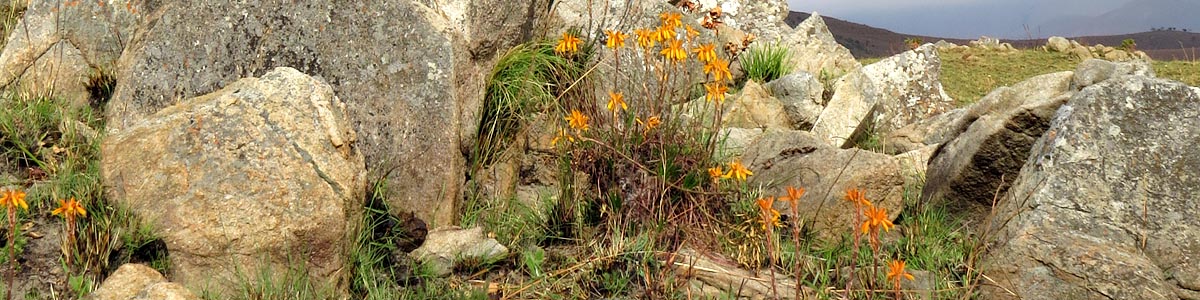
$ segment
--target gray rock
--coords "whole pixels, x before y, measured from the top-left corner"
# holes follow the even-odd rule
[[[808,190],[800,199],[799,207],[804,208],[800,214],[801,220],[812,223],[813,227],[807,227],[823,238],[835,238],[858,227],[855,208],[850,202],[844,200],[845,192],[852,187],[862,189],[870,201],[875,205],[886,209],[890,218],[896,218],[902,210],[905,179],[899,160],[891,156],[858,149],[836,149],[808,132],[769,130],[747,149],[741,160],[755,174],[748,179],[751,186],[761,186],[765,195],[786,195],[786,187],[791,186]],[[776,202],[777,208],[781,214],[792,215],[786,203]]]
[[[914,122],[938,115],[954,108],[954,101],[945,93],[940,82],[941,62],[936,50],[930,43],[920,47],[880,61],[863,68],[862,72],[870,78],[875,84],[880,106],[873,122],[877,133],[885,133],[898,129]]]
[[[844,74],[860,68],[861,64],[851,55],[849,50],[838,43],[819,14],[814,12],[810,17],[796,26],[791,36],[786,37],[784,42],[791,50],[792,63],[796,70],[820,75],[824,72],[836,75]]]
[[[840,78],[834,85],[834,94],[813,125],[812,133],[835,147],[845,148],[853,146],[853,142],[857,137],[865,132],[878,106],[879,98],[876,86],[872,80],[860,71],[856,71]]]
[[[1155,74],[1152,67],[1147,61],[1139,60],[1119,63],[1106,61],[1099,59],[1087,59],[1078,65],[1075,71],[1075,77],[1072,83],[1072,89],[1079,90],[1091,85],[1113,78],[1128,76],[1143,76],[1154,77]]]
[[[1200,221],[1194,200],[1200,198],[1200,154],[1194,144],[1200,139],[1200,120],[1195,115],[1200,109],[1200,96],[1181,83],[1140,76],[1105,81],[1084,89],[1059,110],[1048,132],[1037,141],[1013,186],[997,207],[992,239],[979,267],[995,284],[981,286],[982,299],[1172,299],[1191,297],[1200,285],[1200,265],[1193,258],[1200,254]]]
[[[915,122],[932,117],[953,109],[953,100],[945,93],[940,82],[940,59],[931,43],[888,58],[867,66],[840,79],[836,85],[833,97],[814,125],[813,132],[826,139],[834,146],[847,147],[858,133],[871,128],[878,134],[885,134]]]
[[[134,28],[142,14],[121,4],[104,1],[81,1],[73,5],[63,5],[62,1],[33,0],[29,1],[12,1],[28,4],[24,14],[12,28],[0,57],[0,84],[6,87],[16,84],[21,91],[38,95],[53,95],[75,106],[86,106],[91,97],[87,89],[89,75],[102,72],[112,72],[117,60],[133,35]]]
[[[445,276],[450,274],[454,266],[463,261],[469,261],[477,263],[492,263],[502,259],[508,255],[508,249],[492,238],[486,237],[481,226],[469,229],[462,229],[455,227],[449,227],[430,231],[424,244],[410,254],[413,258],[423,262],[435,276]]]
[[[91,299],[98,300],[122,300],[131,298],[141,292],[147,287],[155,283],[166,282],[165,277],[157,271],[143,264],[124,264],[105,279],[95,291],[90,294]]]
[[[769,94],[763,86],[749,80],[735,99],[731,99],[732,105],[723,117],[725,122],[724,127],[738,128],[791,129],[791,125],[783,103]]]
[[[821,104],[824,87],[814,75],[801,71],[784,76],[765,85],[772,95],[783,104],[792,128],[804,130],[810,129],[819,116],[823,108]]]
[[[718,150],[714,155],[714,159],[718,161],[727,161],[733,158],[741,156],[750,145],[753,145],[764,132],[764,129],[754,128],[722,128],[719,137],[720,137]]]
[[[134,297],[128,299],[135,300],[199,300],[201,299],[185,287],[177,283],[171,282],[162,282],[150,285],[146,289],[139,293]]]
[[[940,205],[946,202],[953,210],[967,213],[968,221],[978,221],[984,218],[991,207],[996,195],[1002,195],[1023,166],[1033,143],[1046,131],[1055,112],[1073,94],[1069,88],[1073,73],[1068,71],[1037,76],[1010,87],[1001,87],[991,92],[968,110],[966,116],[977,116],[977,119],[967,119],[970,124],[964,131],[942,146],[929,163],[926,183],[920,199]]]
[[[1048,39],[1046,45],[1049,50],[1057,52],[1068,52],[1072,47],[1071,43],[1068,39],[1061,37],[1057,36],[1053,36]]]
[[[462,149],[476,132],[485,74],[490,67],[478,65],[469,56],[469,40],[437,9],[409,0],[364,3],[324,0],[295,3],[272,1],[227,2],[217,1],[148,1],[137,7],[147,18],[119,62],[116,90],[107,110],[108,127],[116,131],[133,125],[160,109],[198,95],[208,93],[244,77],[260,76],[276,67],[287,66],[325,79],[348,107],[349,119],[362,141],[354,146],[364,154],[371,173],[387,175],[389,208],[395,213],[408,209],[432,226],[451,223],[461,199],[465,170]]]
[[[964,108],[958,108],[936,116],[919,121],[888,133],[882,138],[883,152],[890,154],[897,154],[916,150],[931,145],[937,145],[948,141],[962,132],[969,123],[961,124],[968,121],[964,117],[968,110]]]
[[[107,195],[153,226],[168,245],[173,278],[192,287],[210,284],[216,293],[230,292],[228,282],[243,282],[246,274],[262,271],[280,271],[303,262],[317,286],[338,287],[344,278],[348,252],[363,206],[367,179],[362,157],[353,146],[356,138],[343,103],[334,94],[330,86],[291,68],[279,68],[259,78],[242,79],[214,93],[182,101],[112,133],[102,144],[101,169]]]

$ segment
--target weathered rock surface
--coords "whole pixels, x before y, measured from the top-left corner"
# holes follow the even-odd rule
[[[961,124],[970,121],[964,118],[968,110],[964,108],[959,108],[944,113],[909,125],[888,133],[882,138],[883,152],[890,154],[897,154],[911,151],[931,145],[937,145],[948,141],[964,131],[969,123]]]
[[[119,62],[116,91],[106,111],[110,130],[119,130],[133,125],[165,107],[217,89],[243,77],[259,76],[279,66],[294,67],[305,73],[324,78],[347,105],[350,122],[362,141],[358,146],[373,173],[387,176],[389,209],[410,210],[433,226],[451,223],[462,194],[465,170],[462,148],[476,132],[483,87],[483,77],[491,66],[478,66],[469,56],[469,41],[442,11],[411,0],[372,2],[322,0],[297,3],[270,1],[229,2],[217,1],[151,1],[133,5],[147,16]],[[473,7],[468,3],[456,7]]]
[[[1053,36],[1049,38],[1048,37],[1046,46],[1048,50],[1059,52],[1068,52],[1071,48],[1072,45],[1068,39],[1061,37],[1057,36]]]
[[[815,232],[826,238],[836,237],[857,227],[855,208],[842,198],[850,187],[862,189],[875,206],[887,209],[890,219],[898,216],[902,208],[905,179],[900,163],[891,156],[858,149],[838,149],[830,146],[808,132],[771,130],[765,133],[745,151],[741,161],[755,174],[748,179],[751,186],[763,186],[765,195],[784,195],[786,186],[803,188],[809,191],[801,197],[799,207],[806,208],[800,214],[801,220],[813,223]],[[783,214],[791,214],[785,203],[777,202],[777,209]],[[827,196],[824,191],[831,191]]]
[[[804,130],[810,129],[824,108],[822,96],[824,92],[824,86],[811,74],[801,71],[784,76],[765,85],[772,95],[782,103],[792,128]]]
[[[1155,74],[1151,65],[1145,61],[1135,61],[1119,63],[1096,59],[1087,59],[1081,63],[1076,67],[1075,76],[1072,82],[1072,88],[1076,90],[1113,78],[1124,76],[1143,76],[1154,77]]]
[[[123,1],[81,1],[67,6],[61,1],[29,0],[26,12],[12,28],[0,57],[0,84],[6,87],[16,84],[22,91],[36,95],[53,95],[75,106],[88,105],[91,96],[88,90],[89,75],[102,72],[110,72],[133,34],[134,28],[141,16],[138,11],[125,6]]]
[[[983,271],[997,286],[983,285],[982,296],[989,299],[1193,299],[1200,287],[1200,264],[1192,258],[1200,254],[1200,219],[1192,217],[1200,213],[1194,201],[1200,197],[1200,155],[1195,146],[1200,137],[1200,96],[1181,83],[1136,76],[1102,82],[1078,92],[1056,115],[1047,133],[1038,140],[1009,193],[1000,202],[992,229],[996,231],[981,265]]]
[[[791,49],[792,64],[795,66],[794,70],[804,71],[813,74],[821,74],[825,72],[836,75],[845,74],[861,67],[860,63],[853,57],[848,49],[838,43],[819,14],[814,12],[810,17],[796,26],[792,35],[787,37],[784,44]]]
[[[774,97],[761,85],[749,80],[742,89],[740,94],[734,99],[730,99],[733,104],[724,117],[724,127],[738,128],[791,129],[791,123],[785,110],[784,104]]]
[[[697,295],[706,298],[719,298],[734,294],[738,298],[760,299],[773,298],[776,294],[779,299],[796,299],[797,291],[796,280],[783,274],[775,274],[768,270],[751,271],[742,268],[729,259],[713,253],[703,253],[690,249],[684,249],[678,253],[670,267],[680,274],[683,278],[693,278],[698,281],[687,287]],[[799,287],[803,295],[815,294],[809,287]]]
[[[103,142],[101,168],[107,194],[158,230],[169,250],[173,278],[192,287],[208,286],[222,293],[226,282],[242,282],[245,272],[278,271],[303,263],[317,284],[334,288],[344,282],[346,258],[363,205],[367,180],[362,157],[355,147],[356,137],[344,106],[328,85],[291,68],[278,68],[259,78],[242,79],[214,93],[182,101],[114,132]]]
[[[845,76],[836,83],[834,95],[814,125],[813,132],[825,139],[833,146],[848,147],[854,136],[869,128],[880,134],[885,134],[915,122],[932,117],[953,109],[953,101],[944,91],[940,82],[940,60],[933,45],[927,44],[920,47],[877,62]]]
[[[965,210],[981,219],[989,211],[996,194],[1002,195],[1023,166],[1033,143],[1046,131],[1057,109],[1069,99],[1073,92],[1070,88],[1073,72],[1067,71],[1033,77],[1011,87],[1003,87],[996,89],[968,109],[967,118],[978,118],[959,120],[970,124],[965,130],[939,148],[936,155],[929,163],[926,184],[922,192],[922,199],[936,203],[951,203],[953,208]]]
[[[167,282],[166,278],[157,271],[145,265],[139,264],[126,264],[121,266],[113,273],[94,291],[87,297],[94,300],[158,299],[200,299],[178,283]]]
[[[410,254],[413,258],[423,261],[432,273],[437,276],[445,276],[450,274],[456,264],[463,261],[486,262],[494,262],[502,259],[508,255],[508,249],[493,239],[484,234],[482,227],[477,227],[469,229],[462,229],[455,227],[449,227],[430,231],[425,243]]]

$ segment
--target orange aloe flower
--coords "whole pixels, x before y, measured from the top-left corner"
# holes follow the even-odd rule
[[[579,111],[573,109],[570,114],[570,115],[565,118],[569,125],[572,129],[585,131],[589,129],[588,121],[588,117],[583,114]]]
[[[665,12],[660,14],[660,18],[664,27],[676,28],[682,25],[681,18],[682,18],[681,14],[677,13],[671,13]]]
[[[706,94],[706,100],[711,101],[716,100],[718,104],[721,104],[725,99],[726,92],[728,91],[728,87],[722,82],[713,82],[705,84]]]
[[[635,32],[636,38],[638,45],[646,49],[649,49],[655,46],[656,38],[656,32],[648,29],[636,29]]]
[[[732,79],[732,75],[729,69],[729,62],[719,58],[714,58],[713,60],[705,64],[704,69],[704,74],[710,74],[714,77],[714,81],[730,80]]]
[[[16,190],[9,190],[5,191],[2,197],[0,197],[0,206],[4,206],[10,210],[13,210],[17,208],[28,210],[28,205],[26,201],[25,202],[26,193],[22,191]]]
[[[877,208],[872,205],[868,205],[864,212],[866,219],[861,227],[863,233],[866,234],[873,230],[873,231],[878,232],[879,228],[883,228],[885,231],[889,231],[894,225],[888,217],[886,209],[881,207]]]
[[[796,188],[792,186],[788,186],[786,189],[787,196],[786,197],[786,201],[788,201],[791,208],[793,212],[798,212],[798,206],[799,200],[805,192],[805,188]]]
[[[575,142],[575,141],[574,137],[570,135],[563,129],[559,129],[559,133],[551,140],[551,146],[553,147],[557,145],[559,141],[563,140],[567,140],[569,142]]]
[[[889,272],[886,274],[886,278],[894,282],[894,285],[898,287],[901,279],[902,278],[912,281],[914,279],[913,275],[905,270],[906,263],[901,260],[893,260],[888,264],[889,268]]]
[[[554,48],[555,53],[562,55],[563,54],[573,54],[579,51],[579,45],[581,41],[580,39],[570,34],[571,33],[564,32],[562,38]]]
[[[851,202],[858,206],[870,206],[871,202],[865,198],[865,194],[861,190],[857,189],[848,189],[846,195],[846,200]]]
[[[625,41],[628,37],[628,35],[620,31],[616,30],[606,30],[605,32],[607,36],[606,47],[614,49],[620,48],[625,46]]]
[[[672,27],[665,26],[661,26],[656,29],[654,35],[654,39],[658,41],[665,42],[675,40],[676,30]]]
[[[607,109],[614,112],[614,113],[618,111],[614,109],[618,109],[626,110],[628,109],[622,93],[616,92],[609,92],[610,99],[607,105]]]
[[[687,53],[683,48],[682,41],[676,40],[672,40],[666,43],[669,45],[662,50],[661,49],[661,54],[668,60],[676,62],[681,62],[686,59]]]
[[[699,36],[700,32],[692,27],[691,25],[686,25],[685,28],[684,26],[687,39],[690,41],[694,38]]]
[[[762,225],[764,232],[770,228],[782,226],[779,220],[780,216],[779,212],[773,208],[776,198],[772,196],[772,197],[761,198],[756,201],[762,214]]]
[[[65,218],[69,220],[74,220],[75,216],[86,217],[87,213],[85,209],[76,199],[72,197],[68,200],[60,200],[60,207],[52,211],[52,215],[61,215]]]
[[[713,183],[717,183],[723,177],[724,173],[724,171],[721,166],[717,166],[708,169],[708,173]]]
[[[745,181],[748,176],[752,176],[753,173],[742,165],[741,161],[734,161],[729,164],[730,168],[727,174],[724,175],[724,178],[733,178],[739,181]]]
[[[643,135],[647,134],[651,130],[659,126],[662,122],[660,117],[656,116],[652,116],[644,122],[639,118],[635,119],[637,123],[645,126],[643,133]]]
[[[693,50],[696,54],[699,61],[706,63],[710,62],[717,59],[715,49],[715,45],[708,43],[710,44],[705,44],[698,47]]]

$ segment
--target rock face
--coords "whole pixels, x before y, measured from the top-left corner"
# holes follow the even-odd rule
[[[824,108],[822,96],[825,89],[815,76],[806,72],[796,72],[777,79],[765,85],[771,94],[782,103],[792,128],[804,130],[810,129]]]
[[[363,158],[353,146],[357,140],[344,106],[328,85],[291,68],[279,68],[259,78],[245,78],[213,93],[179,102],[111,134],[102,144],[102,173],[109,197],[130,208],[140,219],[149,220],[166,242],[175,280],[193,287],[207,286],[221,292],[227,281],[244,280],[245,272],[278,271],[301,262],[317,282],[331,287],[343,284],[347,253],[361,215],[366,185]]]
[[[819,14],[814,12],[810,17],[796,26],[793,33],[785,42],[790,47],[794,69],[820,75],[824,72],[836,75],[845,74],[861,67],[860,63],[853,57],[848,49],[837,43],[827,26]]]
[[[1200,153],[1195,146],[1200,137],[1200,119],[1195,117],[1200,108],[1200,96],[1181,83],[1136,76],[1106,81],[1078,92],[1056,115],[1048,132],[1038,140],[1014,185],[998,206],[994,238],[982,262],[983,272],[996,281],[996,286],[984,286],[982,297],[989,299],[1195,299],[1200,288],[1200,264],[1192,259],[1200,254],[1200,221],[1195,200],[1200,198]]]
[[[877,62],[845,76],[836,83],[834,95],[814,125],[813,132],[835,146],[848,147],[855,136],[870,127],[877,133],[884,134],[914,122],[935,116],[953,108],[953,101],[944,91],[940,82],[940,60],[933,45],[927,44],[920,47]]]
[[[1054,36],[1049,38],[1048,38],[1046,46],[1047,46],[1047,49],[1058,52],[1068,52],[1071,48],[1072,45],[1068,39],[1062,37]]]
[[[161,109],[197,95],[209,93],[240,78],[259,76],[278,66],[293,67],[305,73],[324,78],[347,105],[350,122],[362,141],[356,146],[364,154],[373,174],[386,175],[389,188],[388,203],[391,210],[410,210],[433,227],[451,223],[460,198],[465,171],[461,145],[475,133],[483,91],[482,77],[488,68],[475,66],[466,52],[469,40],[439,11],[424,4],[404,0],[366,3],[324,0],[298,4],[275,1],[226,2],[196,1],[144,2],[138,9],[148,16],[121,58],[114,97],[107,110],[109,129],[118,130],[129,127]]]
[[[110,71],[133,35],[134,26],[141,16],[138,11],[128,8],[119,1],[83,1],[64,6],[62,1],[29,0],[25,13],[14,26],[0,55],[0,83],[7,87],[16,84],[22,91],[36,95],[52,94],[76,106],[88,105],[91,96],[88,90],[90,74]]]
[[[433,273],[438,276],[444,276],[450,274],[454,266],[461,261],[494,262],[502,259],[508,255],[508,249],[492,238],[486,236],[481,227],[477,227],[469,229],[462,229],[451,227],[430,232],[424,245],[412,252],[411,256],[426,263]]]
[[[1077,90],[1115,77],[1132,75],[1153,77],[1155,75],[1152,67],[1147,61],[1136,61],[1121,63],[1116,63],[1098,59],[1087,59],[1081,63],[1076,69],[1076,73],[1072,83],[1073,88]]]
[[[802,187],[809,191],[801,197],[799,207],[806,208],[800,215],[803,220],[812,222],[817,233],[826,238],[836,237],[857,227],[855,208],[842,197],[849,188],[858,188],[864,190],[866,197],[878,207],[886,208],[891,219],[898,216],[902,208],[905,179],[899,162],[890,156],[858,149],[839,149],[831,147],[808,132],[771,130],[765,133],[745,151],[742,160],[755,175],[748,179],[752,187],[762,185],[766,195],[784,195],[786,186]],[[777,202],[781,214],[791,214],[785,203]],[[832,191],[827,196],[824,191]]]
[[[991,92],[970,108],[965,115],[976,117],[964,131],[942,146],[935,157],[929,163],[926,185],[922,191],[922,199],[938,203],[953,203],[955,208],[969,211],[976,216],[984,216],[991,207],[995,194],[1003,195],[1008,185],[1020,171],[1034,142],[1046,131],[1057,109],[1069,99],[1073,92],[1070,88],[1073,72],[1067,71],[1034,77],[1010,87],[1001,87]]]
[[[732,107],[724,117],[725,127],[740,128],[756,128],[791,129],[791,123],[785,111],[784,104],[769,94],[763,86],[749,80],[742,89],[740,95],[732,102]]]
[[[139,264],[126,264],[121,266],[112,274],[93,292],[89,295],[89,299],[100,300],[156,299],[199,299],[187,289],[176,283],[169,282],[157,271],[145,265]]]

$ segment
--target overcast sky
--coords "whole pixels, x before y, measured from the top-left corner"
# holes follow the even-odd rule
[[[788,0],[792,11],[815,12],[841,19],[887,29],[900,33],[946,37],[967,38],[976,38],[982,35],[1006,38],[1024,38],[1028,35],[1037,38],[1053,35],[1062,35],[1071,33],[1042,32],[1042,25],[1053,22],[1057,19],[1073,17],[1095,17],[1123,6],[1131,1],[1146,1],[1142,0],[848,0]],[[1146,31],[1150,28],[1138,28],[1131,31]],[[1023,25],[1029,25],[1029,33],[1024,29]],[[1196,0],[1176,0],[1181,1],[1200,1]]]

